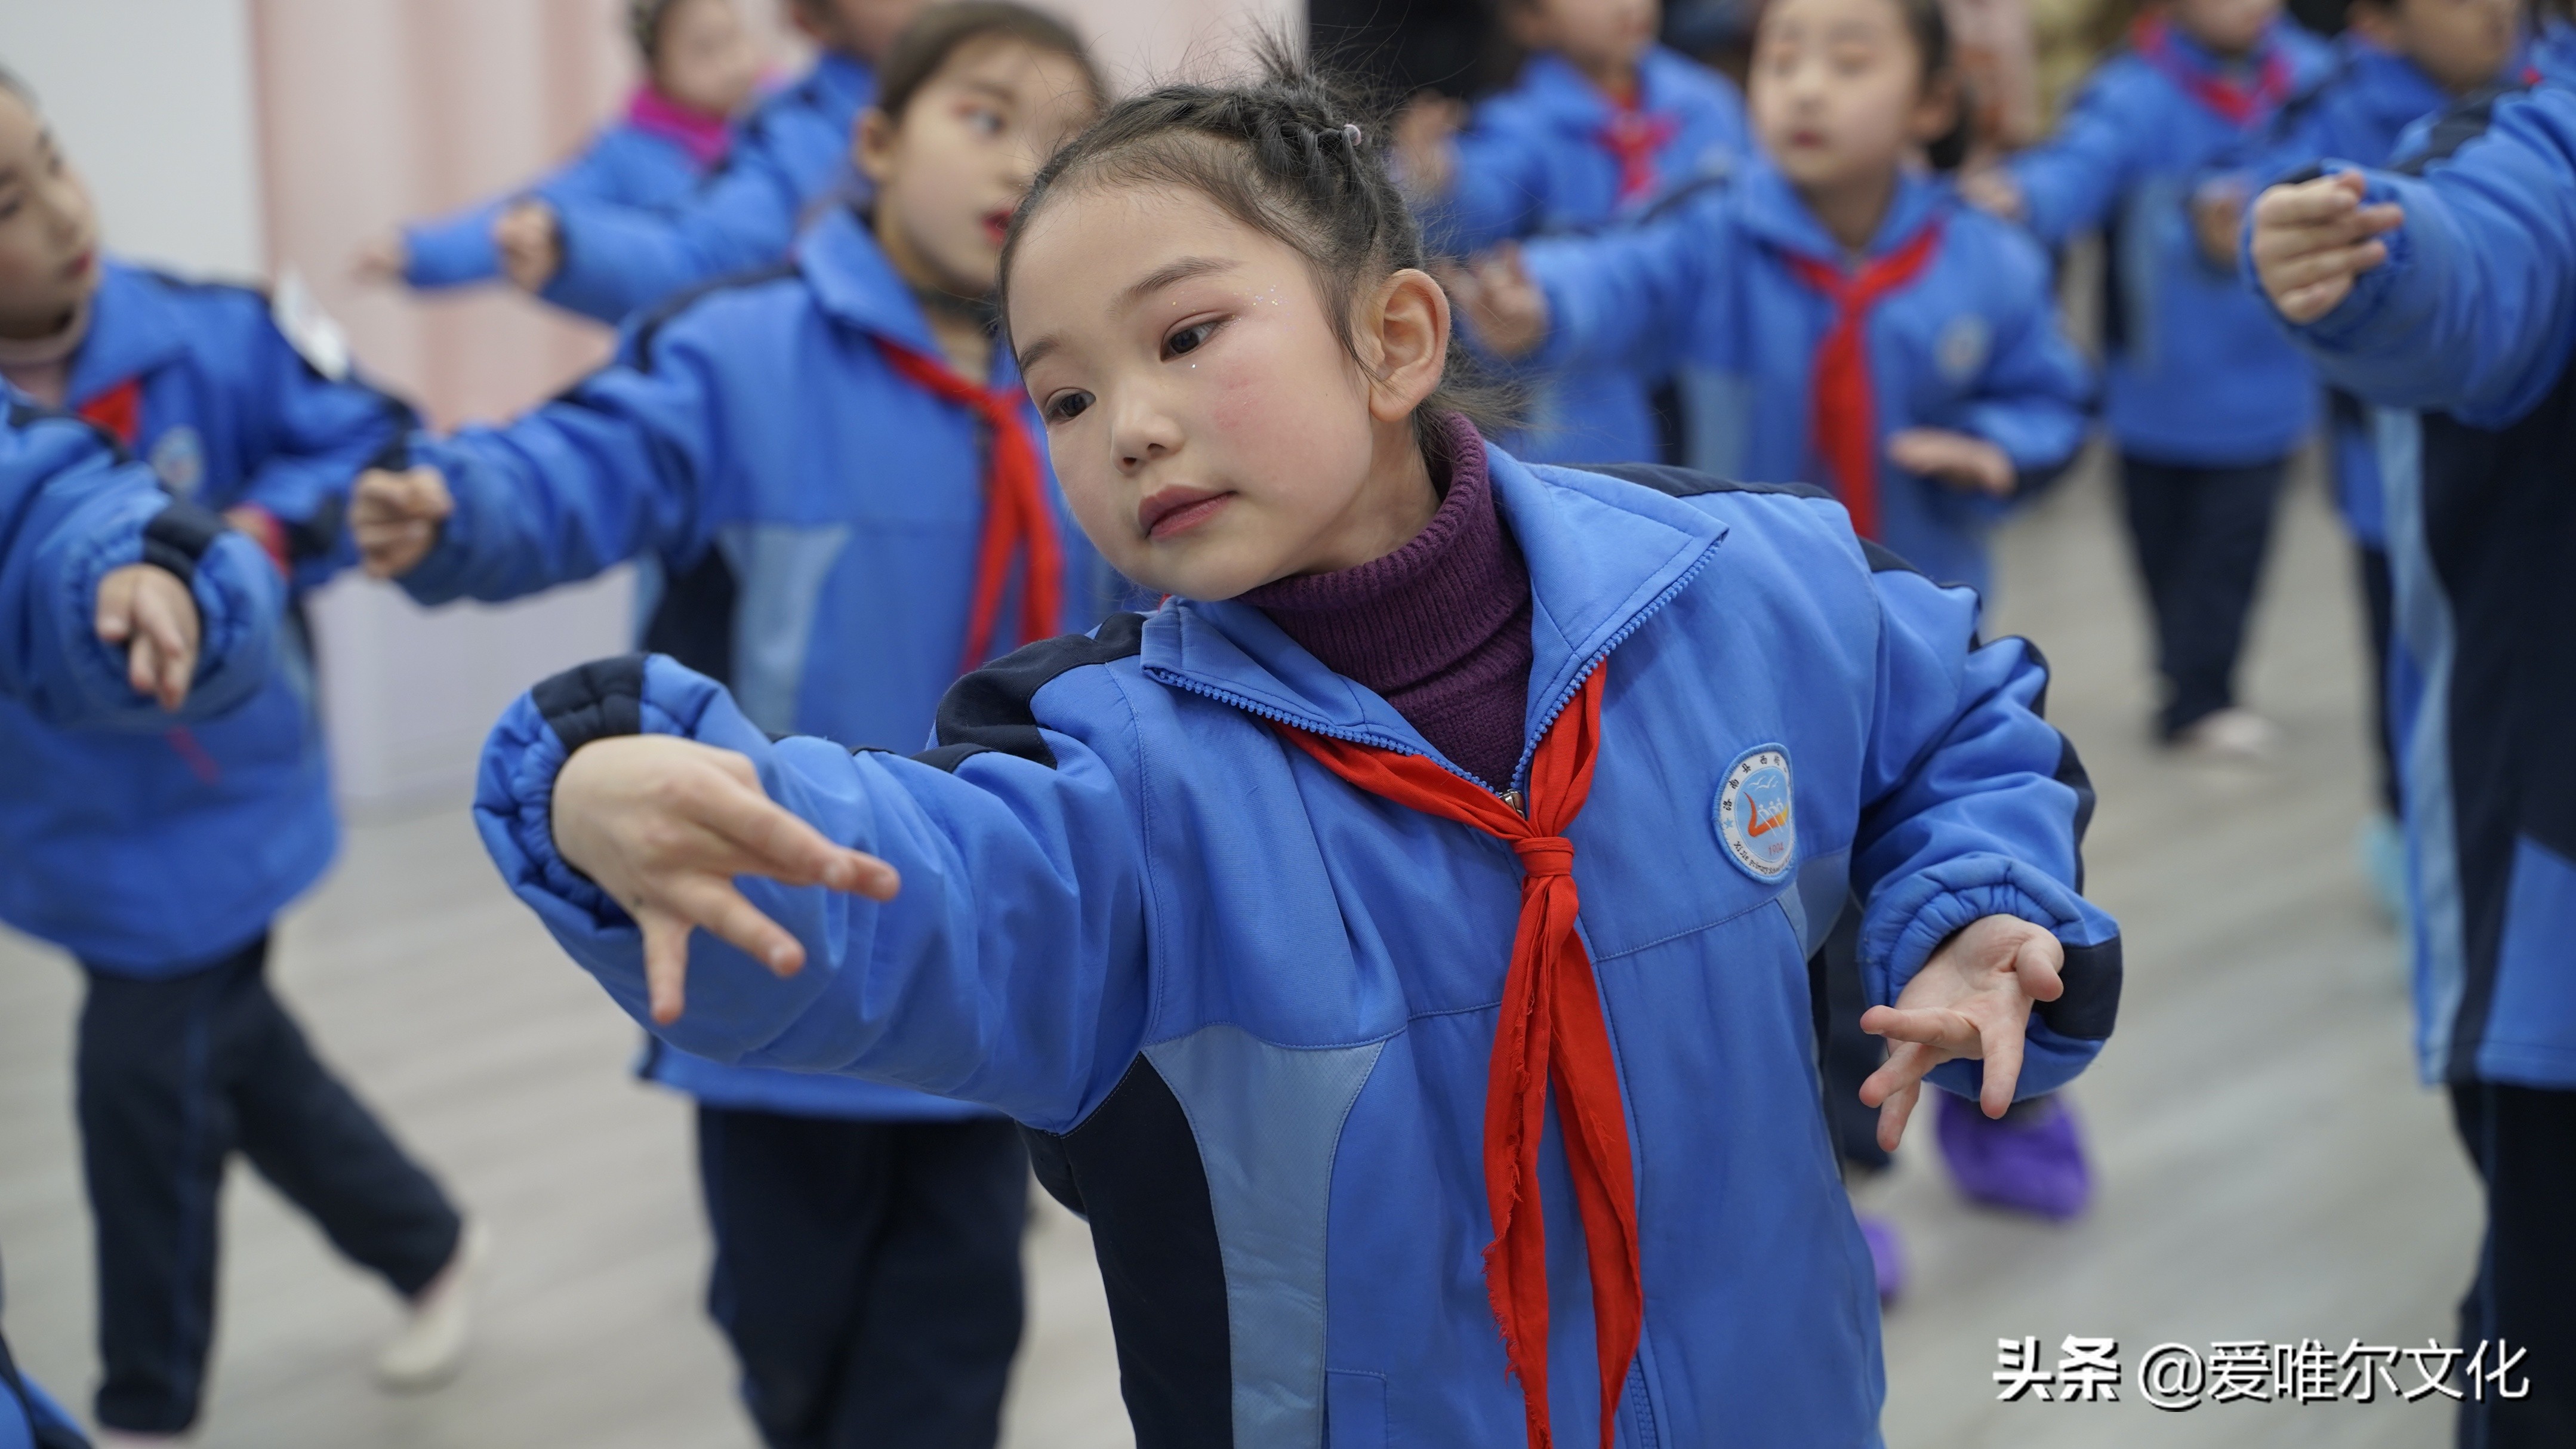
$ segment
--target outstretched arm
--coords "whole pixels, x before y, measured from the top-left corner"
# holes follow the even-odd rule
[[[487,748],[476,807],[478,824],[505,877],[621,1006],[674,1046],[719,1060],[851,1073],[989,1105],[1050,1131],[1069,1127],[1112,1088],[1145,1029],[1144,896],[1131,788],[1093,741],[1044,727],[1037,755],[971,752],[953,768],[801,738],[773,743],[745,720],[723,689],[661,657],[627,656],[557,677],[511,707]]]
[[[1863,1099],[1883,1108],[1882,1137],[1900,1130],[1920,1079],[1980,1100],[1992,1116],[2014,1099],[2055,1090],[2097,1055],[2113,1024],[2121,975],[2116,925],[2080,895],[2079,842],[2091,809],[2091,787],[2071,746],[2038,712],[2046,668],[2025,640],[1978,644],[1975,596],[1893,566],[1874,574],[1882,615],[1879,675],[1853,860],[1853,889],[1863,902],[1860,963],[1874,1009],[1863,1024],[1900,1044]]]
[[[2298,343],[2335,384],[2382,406],[2444,409],[2477,426],[2498,427],[2530,410],[2556,381],[2576,336],[2576,93],[2545,87],[2497,103],[2488,133],[2417,177],[2378,172],[2348,173],[2266,191],[2254,208],[2246,246],[2247,265]]]

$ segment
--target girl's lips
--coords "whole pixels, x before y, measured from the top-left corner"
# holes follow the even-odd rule
[[[97,264],[97,253],[95,248],[87,248],[76,255],[65,267],[63,273],[66,280],[75,280],[86,276]]]
[[[1139,507],[1139,524],[1147,538],[1157,540],[1169,538],[1192,529],[1216,515],[1234,495],[1199,489],[1176,487],[1161,490],[1145,499]]]
[[[1004,208],[987,214],[982,221],[989,240],[998,247],[1005,241],[1013,209]]]

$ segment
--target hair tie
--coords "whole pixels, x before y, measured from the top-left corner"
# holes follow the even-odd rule
[[[1365,139],[1365,134],[1360,126],[1355,123],[1346,123],[1340,130],[1349,147],[1355,152],[1363,146]]]

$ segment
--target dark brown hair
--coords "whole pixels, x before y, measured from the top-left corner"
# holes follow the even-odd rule
[[[1057,190],[1077,184],[1198,191],[1235,220],[1287,246],[1305,259],[1345,354],[1361,361],[1350,321],[1354,300],[1398,270],[1426,265],[1419,227],[1383,163],[1381,115],[1352,88],[1302,62],[1288,43],[1274,37],[1257,44],[1257,77],[1236,86],[1169,84],[1119,102],[1045,165],[1016,213],[999,264],[1005,319],[1011,267],[1027,224]],[[1507,393],[1476,380],[1465,348],[1453,334],[1443,381],[1415,412],[1415,431],[1429,451],[1445,445],[1441,417],[1457,413],[1489,431],[1509,424],[1513,410]]]
[[[873,107],[897,123],[915,95],[965,47],[985,39],[1009,39],[1077,62],[1094,103],[1105,102],[1105,86],[1079,34],[1064,21],[1044,11],[1007,0],[950,0],[924,8],[896,37],[878,69],[878,88]]]

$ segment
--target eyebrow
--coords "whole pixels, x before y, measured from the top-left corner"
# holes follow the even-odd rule
[[[1210,256],[1193,256],[1175,259],[1121,290],[1114,305],[1119,308],[1129,307],[1163,289],[1194,278],[1233,270],[1240,264],[1234,259]],[[1034,340],[1017,354],[1017,367],[1024,376],[1040,360],[1057,350],[1061,341],[1052,334]]]

